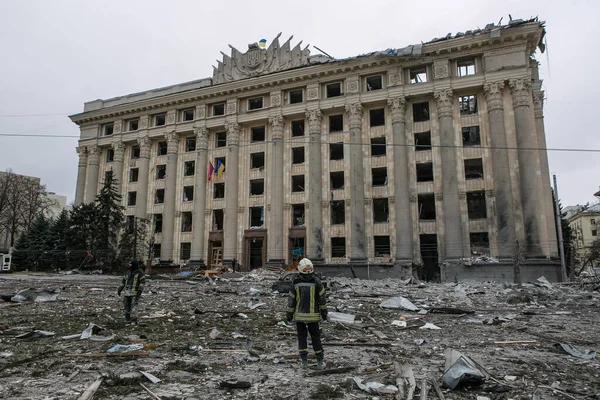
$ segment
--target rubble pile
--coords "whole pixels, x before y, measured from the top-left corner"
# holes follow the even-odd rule
[[[0,388],[1,399],[219,399],[313,399],[422,398],[484,399],[553,398],[576,399],[600,397],[600,363],[595,356],[600,339],[598,305],[600,293],[590,289],[591,285],[549,283],[544,277],[520,287],[506,282],[464,282],[437,284],[398,279],[366,280],[343,278],[325,278],[330,320],[322,323],[326,369],[301,371],[294,326],[285,323],[286,294],[276,290],[291,278],[283,272],[263,269],[247,273],[223,273],[218,276],[165,276],[149,278],[139,305],[140,320],[136,326],[122,323],[122,300],[116,293],[121,277],[101,275],[0,275]],[[311,350],[310,367],[316,363]]]

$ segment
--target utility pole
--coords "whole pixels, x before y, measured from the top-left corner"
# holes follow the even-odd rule
[[[561,263],[561,278],[563,282],[567,282],[567,277],[565,260],[564,249],[564,242],[562,234],[562,226],[559,203],[556,174],[553,174],[554,194],[555,205],[556,215],[555,215],[557,230],[559,245],[559,251]]]

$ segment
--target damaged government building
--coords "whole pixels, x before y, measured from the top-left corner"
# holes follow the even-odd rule
[[[310,54],[308,48],[275,39],[268,45],[253,43],[244,53],[233,47],[214,68],[213,77],[110,99],[86,102],[82,113],[70,117],[81,129],[75,204],[93,201],[109,169],[116,175],[129,223],[136,218],[148,220],[150,232],[154,235],[154,257],[165,263],[200,265],[230,264],[234,259],[246,271],[267,264],[281,265],[301,254],[320,264],[319,271],[373,277],[404,276],[412,269],[424,279],[512,279],[515,254],[525,261],[520,270],[524,280],[544,275],[549,279],[560,279],[556,239],[543,118],[543,95],[534,53],[538,47],[543,51],[544,24],[536,19],[512,21],[409,46],[340,59]]]

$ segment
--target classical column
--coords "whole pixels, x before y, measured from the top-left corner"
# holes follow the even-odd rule
[[[79,205],[83,202],[85,189],[86,177],[86,173],[88,158],[88,151],[86,146],[80,146],[76,148],[76,150],[79,156],[76,190],[74,205]]]
[[[163,229],[161,249],[161,260],[173,260],[175,220],[175,207],[176,197],[177,175],[177,161],[178,155],[179,135],[174,130],[165,134],[167,145],[166,178],[165,185],[165,194],[163,212]]]
[[[437,101],[437,109],[440,133],[442,178],[442,187],[443,191],[442,196],[444,219],[445,242],[443,254],[445,260],[455,260],[463,257],[463,238],[460,207],[458,190],[456,160],[456,154],[452,116],[453,94],[451,88],[435,91],[434,96]]]
[[[536,156],[537,140],[531,126],[531,119],[529,101],[531,97],[530,89],[532,81],[528,78],[512,79],[509,82],[512,94],[517,141],[520,178],[521,198],[523,207],[526,253],[527,257],[537,257],[542,255],[541,246],[539,221],[537,217],[540,202],[538,197],[539,193],[537,186],[536,163]]]
[[[510,173],[505,127],[504,108],[504,81],[484,83],[484,91],[487,104],[488,117],[490,126],[491,153],[493,169],[496,210],[496,222],[498,234],[498,254],[500,258],[510,259],[514,256],[516,239],[515,222]]]
[[[226,174],[225,191],[226,189],[225,204],[224,227],[223,265],[231,266],[232,260],[237,257],[237,247],[238,225],[237,226],[238,202],[239,146],[240,125],[236,122],[226,122],[228,153],[226,157],[225,168]]]
[[[269,122],[272,128],[271,158],[272,160],[269,172],[269,185],[271,193],[270,212],[270,217],[268,231],[268,253],[267,255],[268,263],[274,265],[279,265],[284,262],[283,245],[284,238],[283,225],[283,160],[284,156],[283,149],[283,126],[284,118],[281,114],[269,116]]]
[[[86,187],[85,202],[90,203],[94,202],[96,197],[98,188],[99,168],[101,149],[99,146],[94,144],[88,148],[88,163],[86,183]]]
[[[322,180],[321,127],[321,120],[322,114],[319,108],[311,110],[306,110],[306,118],[308,119],[309,131],[309,171],[308,184],[309,188],[308,203],[308,229],[306,237],[306,254],[309,259],[319,262],[323,260],[323,234],[322,232],[323,220],[321,208],[322,194]]]
[[[413,245],[412,220],[411,215],[407,147],[405,129],[406,115],[405,117],[406,102],[404,96],[400,96],[388,99],[388,105],[390,109],[392,118],[392,122],[394,165],[394,188],[395,230],[396,241],[395,244],[395,260],[397,265],[405,266],[413,261]]]
[[[535,124],[536,122],[537,144],[540,149],[539,154],[541,174],[542,192],[542,199],[545,211],[545,215],[546,227],[548,239],[547,248],[548,256],[556,255],[557,251],[557,239],[556,235],[554,209],[552,200],[549,170],[548,156],[546,148],[547,145],[545,135],[545,131],[543,115],[543,107],[544,91],[537,91],[533,93]]]
[[[121,139],[112,143],[111,142],[111,146],[114,152],[113,163],[113,173],[116,180],[116,186],[119,193],[121,193],[122,182],[123,178],[123,163],[124,159],[125,145]]]
[[[191,253],[192,263],[196,263],[200,265],[204,265],[205,237],[205,218],[207,178],[207,160],[208,138],[208,129],[203,126],[201,127],[194,127],[194,132],[196,136],[196,145],[197,153],[195,165],[195,186],[193,211],[192,232]]]
[[[367,258],[366,251],[365,218],[365,196],[363,159],[362,124],[363,106],[359,103],[355,103],[344,106],[349,117],[349,138],[350,170],[349,172],[351,184],[350,192],[350,201],[351,205],[350,214],[351,238],[349,257],[351,262],[358,263],[365,262]]]
[[[147,219],[148,190],[150,177],[149,174],[149,165],[151,142],[150,138],[147,135],[136,139],[140,149],[140,155],[137,161],[138,171],[137,196],[136,202],[135,217],[142,219]]]

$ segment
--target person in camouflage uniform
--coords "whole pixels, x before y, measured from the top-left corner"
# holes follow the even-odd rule
[[[142,294],[145,282],[145,274],[138,266],[138,260],[133,260],[129,263],[127,271],[122,280],[122,282],[118,289],[118,295],[124,294],[124,319],[125,323],[137,323],[137,304]]]

